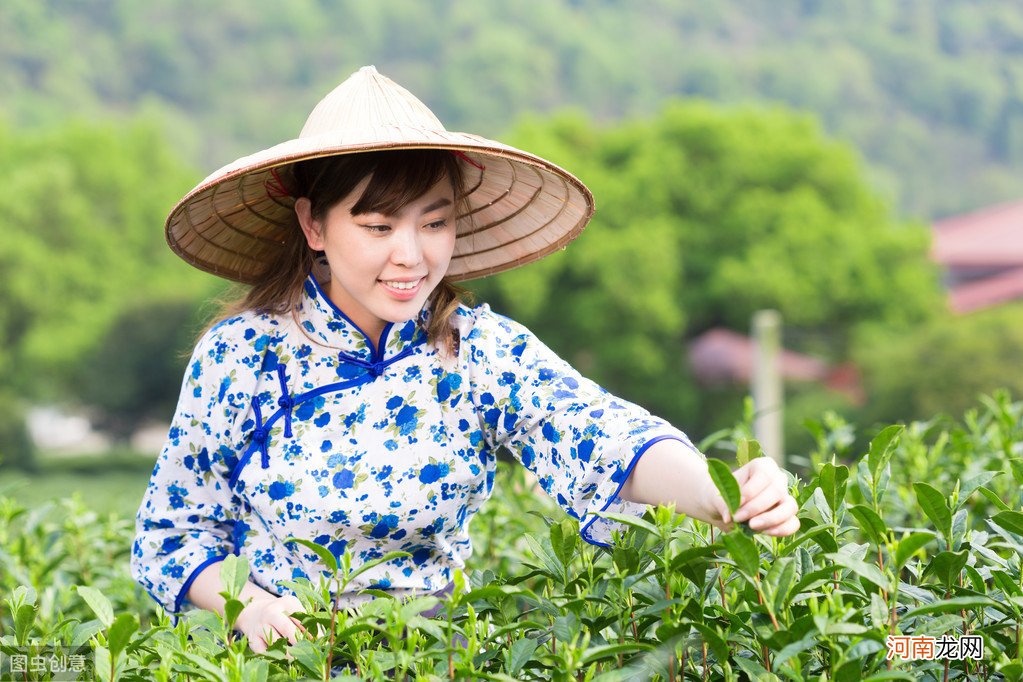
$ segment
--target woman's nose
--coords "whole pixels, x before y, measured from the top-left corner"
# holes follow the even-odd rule
[[[395,241],[392,253],[392,261],[397,264],[408,266],[414,266],[419,264],[422,259],[422,246],[420,242],[420,237],[417,230],[397,230],[395,234]]]

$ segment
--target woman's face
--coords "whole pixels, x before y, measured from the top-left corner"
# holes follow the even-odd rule
[[[445,177],[424,195],[406,205],[394,215],[378,213],[351,214],[351,209],[362,195],[370,181],[368,176],[346,197],[328,211],[323,220],[313,219],[307,197],[296,200],[295,209],[310,248],[324,252],[331,271],[331,279],[327,292],[331,300],[376,343],[388,322],[404,322],[418,315],[427,299],[446,273],[453,252],[456,236],[456,210],[452,183]]]

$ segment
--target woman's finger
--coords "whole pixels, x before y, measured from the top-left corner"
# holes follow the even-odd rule
[[[798,505],[792,496],[786,496],[777,505],[762,513],[753,517],[749,521],[749,526],[752,530],[759,531],[781,525],[796,514],[798,510]]]
[[[762,493],[764,489],[770,486],[776,474],[780,472],[774,460],[764,457],[760,457],[749,462],[733,472],[740,484],[740,509],[744,507],[748,502]],[[745,520],[737,514],[737,521]]]
[[[290,617],[282,613],[276,613],[270,618],[270,622],[276,632],[281,636],[285,638],[293,645],[296,641],[296,626]]]
[[[791,535],[797,532],[801,528],[801,523],[798,517],[793,516],[777,526],[759,531],[757,531],[765,535],[772,536],[782,537]]]
[[[736,521],[741,522],[746,521],[772,508],[788,494],[788,482],[783,472],[777,470],[772,474],[750,478],[747,491],[749,495],[744,495],[744,501],[735,515]]]

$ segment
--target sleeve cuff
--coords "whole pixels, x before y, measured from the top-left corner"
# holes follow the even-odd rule
[[[600,495],[605,501],[601,509],[591,509],[580,521],[580,536],[588,543],[602,547],[611,547],[611,537],[615,530],[622,531],[626,530],[625,525],[615,521],[593,515],[592,512],[608,512],[641,517],[647,509],[647,505],[626,500],[620,497],[620,491],[642,456],[653,444],[665,440],[678,440],[698,454],[700,453],[686,436],[680,432],[670,434],[661,434],[648,439],[639,446],[624,470],[624,475],[608,475],[601,486],[601,492],[609,492],[607,496]]]
[[[228,553],[208,558],[192,571],[186,580],[174,601],[172,614],[176,616],[181,613],[182,606],[187,601],[186,596],[190,587],[199,574],[207,567],[212,564],[224,560],[228,555]]]

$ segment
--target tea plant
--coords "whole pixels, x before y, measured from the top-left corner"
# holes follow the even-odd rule
[[[435,617],[423,615],[439,602],[432,596],[401,601],[380,590],[366,590],[374,599],[356,608],[342,608],[333,597],[365,568],[303,539],[294,539],[319,554],[329,578],[288,582],[305,608],[296,614],[306,631],[293,646],[278,638],[264,654],[254,654],[232,626],[243,605],[236,599],[249,575],[244,557],[230,557],[220,566],[227,601],[223,617],[201,610],[189,611],[174,627],[126,573],[133,524],[117,517],[98,519],[77,501],[29,511],[0,496],[0,652],[10,653],[39,642],[91,647],[97,679],[220,680],[333,679],[774,680],[1023,679],[1023,404],[998,393],[957,422],[944,418],[881,429],[861,455],[849,457],[856,430],[833,414],[811,425],[818,447],[806,457],[808,473],[791,481],[802,526],[796,534],[782,539],[753,534],[741,526],[727,533],[658,506],[641,518],[607,515],[628,527],[609,551],[582,542],[577,525],[526,484],[520,467],[502,468],[495,496],[472,523],[476,554],[469,571],[455,573],[454,589]],[[978,638],[984,653],[916,660],[889,655],[890,637]],[[741,427],[714,437],[715,446],[734,453],[735,462],[710,461],[712,477],[732,510],[740,503],[731,470],[760,452]]]

